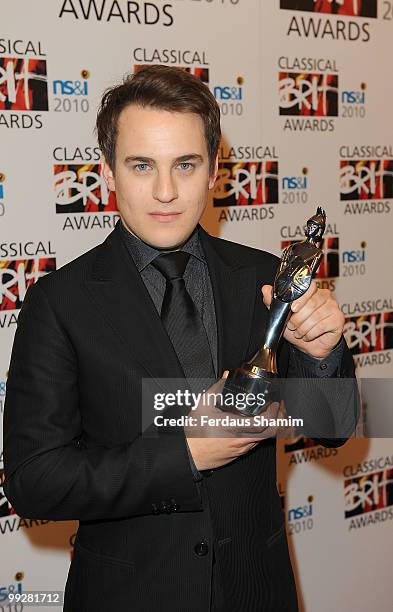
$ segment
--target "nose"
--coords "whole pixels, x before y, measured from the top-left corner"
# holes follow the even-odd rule
[[[170,203],[178,197],[177,186],[173,176],[172,177],[171,171],[160,170],[157,174],[155,178],[153,189],[153,197],[157,200],[163,203]]]

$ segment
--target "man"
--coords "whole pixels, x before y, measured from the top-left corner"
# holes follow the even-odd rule
[[[161,390],[171,388],[171,379],[217,378],[253,355],[261,343],[266,324],[267,306],[278,259],[270,254],[209,236],[198,224],[215,181],[220,130],[219,107],[207,87],[186,71],[151,65],[105,93],[97,118],[98,139],[104,158],[103,174],[110,190],[115,190],[121,221],[103,243],[57,271],[40,279],[27,293],[20,315],[10,365],[4,421],[5,492],[18,513],[27,517],[80,520],[66,588],[64,611],[77,612],[117,610],[191,612],[217,610],[239,612],[297,610],[296,593],[288,552],[283,514],[275,482],[275,439],[258,436],[195,437],[181,427],[151,435],[142,435],[142,379],[148,379]],[[278,358],[281,376],[353,376],[353,362],[342,339],[343,317],[331,294],[313,287],[296,302]],[[336,408],[349,436],[354,426],[348,405]],[[346,440],[325,440],[325,444],[340,445]]]

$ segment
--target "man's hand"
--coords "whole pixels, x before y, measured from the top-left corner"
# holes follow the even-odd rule
[[[208,389],[196,407],[191,411],[190,416],[200,421],[202,415],[214,420],[215,426],[208,425],[197,427],[184,427],[188,445],[195,464],[199,471],[220,467],[229,463],[248,452],[262,440],[276,435],[277,427],[254,425],[252,417],[250,417],[251,425],[226,426],[224,419],[229,417],[240,421],[248,418],[237,411],[228,413],[221,410],[214,404],[214,395],[222,392],[228,371],[225,371],[222,378]],[[272,403],[263,414],[267,419],[276,418],[280,407],[278,403]]]
[[[325,358],[337,344],[341,338],[344,326],[345,318],[331,292],[326,289],[318,289],[316,282],[313,280],[307,292],[300,298],[292,302],[291,307],[292,313],[289,319],[284,332],[284,338],[299,349],[313,357],[321,359]],[[263,300],[266,306],[270,307],[272,296],[272,285],[263,285],[262,290]]]

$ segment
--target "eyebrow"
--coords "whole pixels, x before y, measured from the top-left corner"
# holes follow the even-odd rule
[[[140,162],[150,164],[155,164],[155,160],[152,158],[140,155],[132,155],[126,157],[124,161],[125,164],[132,162]],[[180,163],[188,161],[192,161],[203,162],[204,160],[200,154],[192,153],[177,157],[174,161],[176,163]]]

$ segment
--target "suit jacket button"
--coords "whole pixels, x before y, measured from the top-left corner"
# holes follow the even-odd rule
[[[153,503],[152,506],[152,510],[153,514],[159,514],[160,512],[159,508],[158,508],[157,504]]]
[[[196,544],[194,548],[194,552],[195,552],[197,556],[204,556],[208,554],[209,549],[208,545],[205,541],[201,541]]]
[[[171,508],[172,512],[176,512],[178,510],[179,506],[176,501],[177,500],[172,499],[170,500],[171,504]]]

